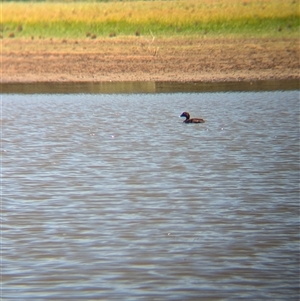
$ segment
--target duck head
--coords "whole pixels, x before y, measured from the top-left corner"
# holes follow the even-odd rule
[[[186,119],[190,119],[190,114],[188,112],[184,112],[179,116],[181,117],[185,117]]]

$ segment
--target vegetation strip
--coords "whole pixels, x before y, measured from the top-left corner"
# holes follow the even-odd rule
[[[272,37],[296,37],[300,31],[299,19],[300,14],[299,7],[299,0],[246,0],[242,1],[238,0],[176,0],[164,1],[156,0],[154,1],[119,1],[97,2],[70,2],[66,3],[56,2],[2,2],[0,11],[2,18],[1,22],[2,38],[12,38],[16,37],[27,38],[58,38],[95,39],[99,37],[132,36],[216,36],[224,35],[235,36]]]

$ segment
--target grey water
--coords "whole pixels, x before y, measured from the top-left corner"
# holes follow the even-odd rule
[[[1,201],[1,299],[10,300],[299,300],[299,91],[293,91],[129,94],[2,94],[1,99],[1,175],[2,196]],[[193,116],[206,119],[205,124],[184,124],[178,115],[187,110]]]

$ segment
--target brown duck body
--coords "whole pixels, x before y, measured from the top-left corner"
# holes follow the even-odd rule
[[[200,118],[190,118],[190,114],[188,112],[184,112],[179,116],[181,117],[185,117],[186,119],[185,118],[184,123],[204,123],[205,121],[204,119]]]

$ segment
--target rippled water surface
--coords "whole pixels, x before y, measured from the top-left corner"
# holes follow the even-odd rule
[[[273,92],[223,93],[127,94],[26,95],[2,94],[2,300],[242,300],[299,300],[299,91]],[[184,124],[178,116],[187,109],[192,116],[207,119],[205,124]]]

